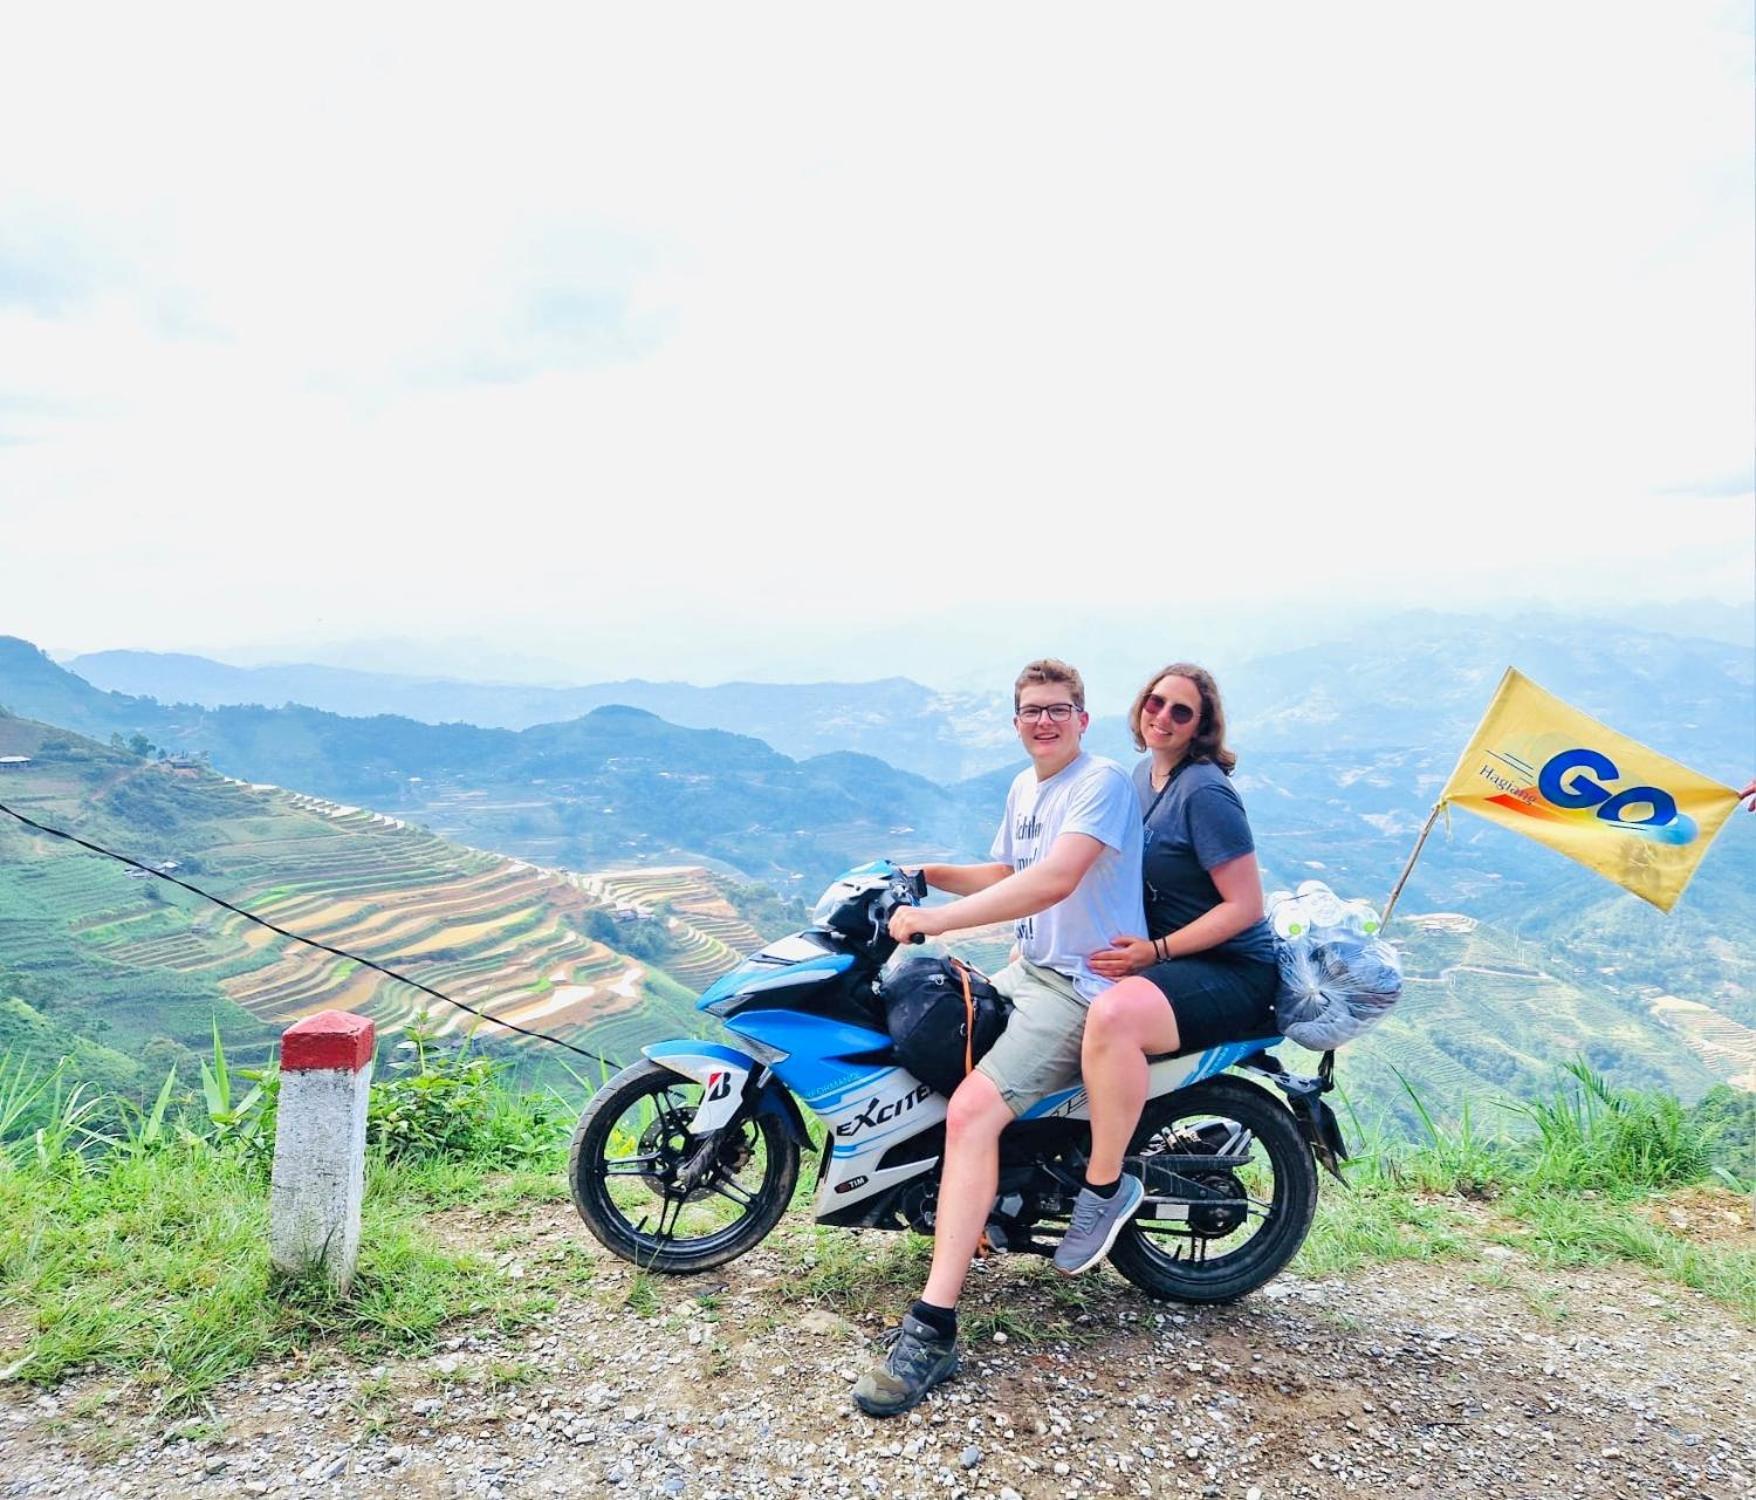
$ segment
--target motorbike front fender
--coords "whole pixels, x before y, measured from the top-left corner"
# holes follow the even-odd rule
[[[772,1079],[759,1087],[755,1084],[763,1065],[744,1051],[719,1043],[680,1040],[654,1044],[641,1049],[649,1060],[703,1085],[704,1094],[689,1131],[693,1137],[726,1127],[749,1103],[756,1115],[776,1115],[799,1144],[808,1145],[811,1140],[801,1111],[789,1091]]]

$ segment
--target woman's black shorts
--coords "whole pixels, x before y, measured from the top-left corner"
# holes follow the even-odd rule
[[[1141,975],[1153,982],[1168,999],[1177,1021],[1179,1036],[1178,1054],[1200,1051],[1223,1042],[1273,1038],[1277,1033],[1273,1004],[1278,988],[1278,966],[1259,960],[1198,955],[1177,958],[1145,968]]]

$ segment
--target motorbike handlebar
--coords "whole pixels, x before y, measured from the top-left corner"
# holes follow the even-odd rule
[[[911,875],[899,870],[890,878],[888,889],[879,894],[871,908],[874,930],[873,939],[880,944],[886,941],[889,918],[899,906],[920,905],[929,891],[923,874],[918,871]],[[910,940],[914,945],[928,941],[924,934],[912,934]]]

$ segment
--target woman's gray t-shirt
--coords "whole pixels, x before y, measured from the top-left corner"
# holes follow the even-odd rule
[[[1255,849],[1241,799],[1225,773],[1211,762],[1187,762],[1179,766],[1162,794],[1151,787],[1151,757],[1145,758],[1134,767],[1133,780],[1145,821],[1143,862],[1148,937],[1167,936],[1221,903],[1221,898],[1209,871]],[[1275,962],[1273,932],[1264,918],[1218,946],[1191,957],[1233,957]]]

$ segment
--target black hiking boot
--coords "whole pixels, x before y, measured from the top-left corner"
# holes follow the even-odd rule
[[[886,1358],[860,1378],[853,1391],[854,1402],[866,1414],[883,1417],[899,1415],[915,1407],[933,1387],[955,1374],[960,1364],[955,1338],[944,1338],[911,1314],[883,1337],[889,1348]]]

